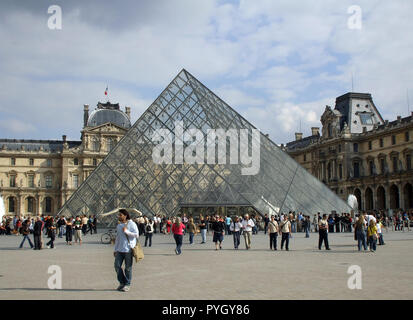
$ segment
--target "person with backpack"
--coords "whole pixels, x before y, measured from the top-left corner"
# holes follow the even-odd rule
[[[119,282],[118,291],[129,292],[132,278],[133,252],[133,248],[137,245],[137,240],[139,236],[139,231],[136,223],[131,222],[130,214],[124,209],[120,209],[118,218],[119,222],[117,226],[114,253],[115,260],[114,265],[115,271],[117,275],[117,279]],[[123,271],[122,266],[123,262],[125,262],[125,268]]]
[[[284,244],[285,242],[286,247],[286,251],[289,251],[289,240],[291,233],[291,222],[289,221],[290,217],[289,215],[285,215],[284,218],[284,219],[280,224],[280,232],[282,236],[281,243],[281,250],[283,250]]]
[[[196,234],[196,226],[192,217],[190,217],[188,221],[187,228],[187,230],[189,234],[189,243],[192,244],[193,244],[194,235]]]
[[[268,230],[270,242],[270,249],[271,251],[274,247],[275,252],[277,249],[277,239],[279,230],[279,226],[276,220],[274,215],[271,215],[271,218],[269,222],[268,223]]]
[[[145,227],[145,242],[144,246],[147,247],[149,240],[149,247],[153,246],[152,245],[152,238],[154,230],[154,223],[152,219],[148,219],[146,222]]]
[[[26,239],[27,239],[31,248],[33,249],[34,246],[29,236],[30,234],[30,228],[29,230],[30,224],[30,220],[25,220],[22,225],[22,229],[23,239],[19,247],[21,250],[23,247],[23,245]]]
[[[323,214],[323,218],[320,220],[319,225],[319,243],[318,247],[320,251],[323,243],[324,241],[325,248],[326,250],[330,250],[328,240],[328,226],[327,215],[325,214]]]

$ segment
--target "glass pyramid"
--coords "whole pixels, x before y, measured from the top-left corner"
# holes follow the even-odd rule
[[[195,78],[187,70],[182,70],[160,95],[139,118],[128,132],[70,198],[60,210],[59,215],[74,216],[81,214],[94,214],[99,215],[117,208],[135,208],[149,216],[156,214],[169,216],[178,214],[181,207],[191,205],[210,207],[217,206],[252,206],[262,215],[271,212],[301,211],[305,214],[339,212],[349,212],[350,208],[327,187],[309,173],[264,135],[259,132],[258,137],[251,132],[257,129]],[[153,157],[154,148],[160,144],[152,141],[155,134],[162,128],[166,134],[162,142],[168,144],[170,139],[174,139],[176,148],[187,148],[190,143],[175,133],[177,123],[183,130],[197,128],[206,136],[208,129],[248,129],[248,151],[254,142],[259,143],[259,170],[257,174],[244,175],[242,169],[249,166],[242,164],[233,164],[229,161],[197,163],[178,162],[176,157],[168,158],[168,163],[156,164]],[[206,151],[212,142],[218,151],[218,141],[212,141],[192,139],[192,146],[203,143],[198,150]],[[100,218],[100,222],[110,225],[117,220],[117,215]],[[228,156],[231,145],[228,141],[225,147]],[[241,145],[237,145],[239,153]]]

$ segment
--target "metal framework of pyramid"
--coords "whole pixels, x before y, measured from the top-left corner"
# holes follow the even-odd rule
[[[181,206],[252,206],[262,215],[275,211],[283,212],[294,211],[306,214],[337,212],[349,212],[350,207],[322,183],[309,173],[267,137],[260,132],[260,171],[254,175],[243,175],[241,169],[246,166],[239,164],[207,164],[173,164],[155,164],[152,155],[156,143],[151,140],[156,129],[167,129],[178,142],[179,138],[174,135],[176,122],[183,122],[184,129],[197,128],[206,135],[207,129],[248,129],[250,147],[253,139],[252,130],[256,128],[185,70],[183,69],[141,116],[127,133],[62,207],[59,214],[70,216],[81,214],[101,214],[120,207],[135,208],[148,215],[159,214],[170,216],[178,214]],[[101,222],[109,224],[115,217],[104,217]],[[185,146],[189,145],[187,141],[180,141]]]

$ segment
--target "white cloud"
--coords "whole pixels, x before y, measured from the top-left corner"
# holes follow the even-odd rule
[[[27,132],[16,124],[16,138],[32,138],[55,139],[64,134],[77,137],[82,125],[84,102],[94,106],[102,96],[105,87],[108,83],[112,100],[132,107],[132,121],[137,118],[181,69],[185,68],[219,95],[255,125],[270,134],[277,143],[291,141],[301,119],[303,133],[310,134],[310,126],[320,126],[319,119],[326,104],[333,105],[336,97],[351,89],[351,73],[354,74],[355,91],[369,92],[385,118],[394,119],[397,114],[407,115],[406,88],[410,89],[413,102],[413,72],[411,54],[413,39],[408,32],[413,29],[413,21],[410,17],[413,7],[413,3],[404,1],[359,1],[363,15],[363,30],[351,30],[347,29],[348,9],[352,1],[245,1],[230,3],[185,0],[155,2],[145,1],[125,1],[122,5],[109,1],[76,1],[63,3],[63,31],[47,30],[47,12],[32,2],[22,5],[21,10],[11,10],[10,6],[1,7],[0,34],[2,41],[0,48],[0,118],[2,122],[0,136],[5,136],[5,119],[13,119],[20,123],[31,123]]]

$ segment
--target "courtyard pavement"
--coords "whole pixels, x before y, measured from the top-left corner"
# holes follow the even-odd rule
[[[318,250],[318,234],[311,233],[310,238],[306,239],[304,233],[295,233],[290,241],[290,251],[270,251],[268,236],[261,232],[253,237],[251,250],[245,250],[243,239],[239,250],[234,250],[232,236],[225,236],[222,250],[216,251],[210,234],[206,244],[201,244],[200,235],[195,236],[195,244],[189,245],[185,235],[182,255],[177,256],[174,251],[175,246],[172,235],[154,234],[152,247],[144,248],[145,259],[133,266],[132,286],[130,292],[116,292],[117,283],[114,268],[113,245],[100,244],[101,234],[85,236],[83,245],[67,246],[63,239],[57,238],[55,249],[31,250],[26,241],[24,249],[17,249],[23,236],[0,236],[0,299],[150,299],[181,300],[216,299],[220,300],[237,299],[385,299],[413,299],[413,232],[384,232],[385,246],[378,246],[376,253],[358,251],[352,233],[329,233],[331,251]],[[48,289],[48,267],[56,264],[62,269],[62,290],[52,290]],[[359,265],[362,271],[362,290],[349,290],[347,283],[350,276],[347,272],[350,265]]]

